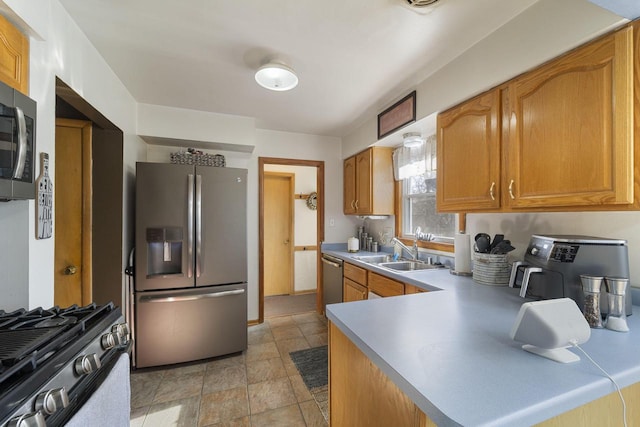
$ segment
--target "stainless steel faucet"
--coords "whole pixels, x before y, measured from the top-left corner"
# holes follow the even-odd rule
[[[398,239],[394,236],[391,240],[391,242],[397,244],[411,255],[413,260],[417,260],[418,256],[417,238],[414,242],[413,248],[410,248],[403,243]]]

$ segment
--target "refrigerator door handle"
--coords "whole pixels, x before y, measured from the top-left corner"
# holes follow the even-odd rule
[[[143,303],[149,302],[150,303],[177,302],[189,301],[198,300],[209,298],[217,298],[235,295],[239,295],[245,293],[245,289],[236,289],[227,291],[217,292],[202,294],[188,295],[178,296],[144,296],[140,298],[140,302]]]
[[[196,278],[200,277],[201,273],[202,239],[202,175],[196,175]]]
[[[187,218],[188,216],[187,225],[187,274],[188,278],[193,278],[193,247],[194,225],[194,174],[188,174],[188,189],[187,212]]]

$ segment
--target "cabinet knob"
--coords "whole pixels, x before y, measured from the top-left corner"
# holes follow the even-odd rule
[[[514,182],[513,178],[510,182],[508,189],[510,197],[513,201],[515,198],[515,197],[513,193],[513,186]]]
[[[495,186],[495,182],[496,181],[492,182],[490,188],[489,193],[492,200],[495,201],[494,190]]]
[[[64,274],[67,275],[72,275],[76,274],[77,270],[77,267],[73,265],[68,265],[64,270]]]

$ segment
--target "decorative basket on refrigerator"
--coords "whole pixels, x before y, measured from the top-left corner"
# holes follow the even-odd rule
[[[218,154],[212,155],[190,149],[185,151],[170,153],[170,162],[176,164],[183,164],[203,166],[224,167],[226,166],[225,156]]]

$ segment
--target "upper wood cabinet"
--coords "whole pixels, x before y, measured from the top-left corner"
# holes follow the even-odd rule
[[[343,210],[345,214],[362,215],[394,215],[394,186],[392,164],[392,149],[385,147],[373,147],[344,160],[344,189]]]
[[[633,28],[626,28],[593,43],[589,44],[512,81],[508,86],[508,125],[509,133],[506,148],[507,170],[505,176],[509,207],[520,208],[547,206],[568,206],[626,204],[633,203]]]
[[[438,210],[453,212],[500,208],[500,181],[500,91],[495,89],[438,115],[437,122],[438,133],[437,144],[437,190],[436,194]]]
[[[438,183],[437,196],[438,210],[448,212],[550,210],[556,211],[629,209],[634,207],[633,78],[634,51],[633,28],[627,27],[572,51],[514,79],[501,86],[438,115]]]
[[[27,38],[4,17],[0,14],[0,81],[1,81],[27,95],[28,95],[28,74],[29,52],[29,42]]]

